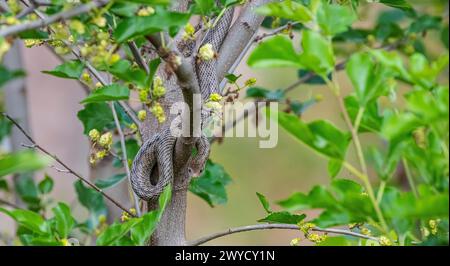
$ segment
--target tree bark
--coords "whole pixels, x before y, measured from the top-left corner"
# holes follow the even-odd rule
[[[20,79],[15,79],[7,83],[4,87],[5,108],[8,114],[16,120],[26,131],[31,133],[29,123],[27,94],[25,78],[18,78]],[[9,51],[4,57],[4,66],[10,70],[14,70],[23,69],[23,63],[21,53],[21,42],[17,39],[12,45]],[[22,149],[22,144],[31,144],[17,127],[13,127],[9,137],[10,151],[15,152]],[[14,183],[23,176],[31,174],[29,172],[24,174],[17,174],[13,176]],[[16,204],[23,205],[17,197],[15,200]]]

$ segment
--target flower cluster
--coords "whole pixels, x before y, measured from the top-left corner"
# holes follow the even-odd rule
[[[112,139],[112,134],[111,132],[107,132],[101,135],[100,136],[100,132],[96,129],[91,129],[88,134],[90,139],[93,143],[92,150],[91,148],[90,163],[94,164],[103,159],[107,155],[111,148],[113,140]]]
[[[129,213],[124,211],[121,216],[120,219],[123,222],[125,222],[131,219],[132,218]],[[132,208],[129,211],[131,214],[135,216],[137,212],[136,213],[136,209]]]
[[[208,43],[206,44],[205,44],[201,47],[200,47],[198,55],[199,59],[203,61],[209,61],[215,58],[216,57],[216,53],[213,48],[212,44]]]
[[[327,236],[326,234],[322,235],[316,234],[318,233],[313,233],[311,232],[315,225],[314,223],[306,222],[300,222],[298,225],[300,229],[303,233],[306,239],[317,244],[323,242],[325,239],[326,241]]]

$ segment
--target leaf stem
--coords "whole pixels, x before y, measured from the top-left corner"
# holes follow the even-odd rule
[[[344,117],[344,120],[347,126],[351,133],[354,146],[358,158],[362,173],[348,163],[344,161],[344,166],[362,180],[369,196],[370,200],[371,200],[379,221],[381,224],[385,232],[389,232],[388,227],[380,207],[375,197],[375,194],[372,186],[370,182],[367,167],[358,133],[356,129],[353,125],[348,112],[346,108],[345,109],[345,104],[341,95],[341,91],[339,85],[336,81],[331,81],[328,77],[324,75],[323,78],[326,82],[326,83],[334,93],[338,101],[339,107]],[[365,110],[361,108],[358,113],[361,118]]]
[[[415,197],[418,198],[418,194],[413,176],[412,175],[411,169],[410,169],[408,161],[407,161],[403,156],[402,161],[407,179],[412,192]]]

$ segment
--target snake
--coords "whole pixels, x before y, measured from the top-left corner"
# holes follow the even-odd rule
[[[174,149],[177,137],[172,134],[170,127],[166,126],[156,134],[151,137],[143,143],[133,161],[130,174],[131,186],[136,195],[142,200],[149,201],[159,197],[165,187],[173,183],[174,176],[173,157]],[[207,100],[212,93],[220,93],[219,84],[217,74],[217,59],[206,61],[191,60],[195,66],[196,74],[202,97],[203,102]],[[218,20],[214,27],[210,28],[203,37],[200,46],[210,43],[215,51],[219,51],[221,45],[230,27],[233,18],[234,8],[228,8]],[[197,153],[189,158],[187,166],[187,172],[188,178],[200,176],[203,172],[210,153],[210,144],[206,136],[203,134],[195,140],[195,145]],[[152,184],[151,177],[157,169],[158,180]],[[202,123],[209,117],[202,111]]]

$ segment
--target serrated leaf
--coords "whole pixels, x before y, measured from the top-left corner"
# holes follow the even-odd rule
[[[305,6],[296,2],[288,0],[284,0],[286,1],[268,3],[268,4],[261,6],[256,9],[256,12],[262,15],[266,16],[270,16],[282,18],[300,22],[305,23],[310,21],[313,16],[310,10]]]
[[[325,77],[334,69],[335,65],[335,59],[331,41],[322,36],[318,33],[310,30],[304,30],[302,34],[302,48],[303,50],[299,57],[300,67],[310,70],[323,77]]]
[[[250,67],[261,68],[284,67],[294,67],[298,68],[301,67],[299,56],[294,49],[292,42],[288,37],[282,36],[276,36],[258,45],[252,52],[248,59],[247,63]]]
[[[64,63],[58,66],[54,69],[49,71],[41,71],[44,73],[52,75],[57,77],[71,79],[79,79],[83,71],[84,67],[84,63],[79,60],[73,60],[65,62]]]
[[[77,195],[79,201],[89,212],[89,217],[87,221],[87,225],[88,229],[92,230],[98,226],[99,222],[99,217],[103,215],[104,217],[107,213],[107,209],[104,200],[103,196],[98,192],[93,189],[87,187],[80,181],[76,181],[74,184]]]
[[[105,189],[113,187],[121,182],[126,179],[126,174],[117,174],[105,179],[100,179],[96,180],[95,185],[101,189]]]
[[[38,188],[40,193],[43,194],[47,194],[51,192],[53,188],[54,184],[54,182],[52,178],[46,174],[43,180],[38,183]]]
[[[84,104],[91,103],[96,103],[100,102],[111,101],[124,100],[129,98],[130,90],[126,87],[122,85],[117,84],[114,84],[106,86],[97,89],[91,92],[91,94],[82,101],[80,103]]]
[[[70,207],[64,203],[60,202],[57,206],[52,209],[53,212],[55,217],[55,226],[60,238],[67,238],[69,235],[72,229],[75,225],[75,221],[71,214]]]
[[[307,124],[302,121],[296,116],[282,112],[278,112],[278,123],[294,137],[319,153],[331,159],[340,160],[344,160],[350,138],[348,133],[342,132],[329,122],[322,120],[315,121]]]
[[[78,119],[82,122],[84,129],[83,134],[87,135],[90,130],[95,129],[99,131],[103,131],[105,127],[113,122],[113,115],[111,109],[107,103],[100,102],[102,103],[96,103],[86,104],[83,110],[79,111],[77,114]]]
[[[38,170],[48,165],[52,160],[50,157],[39,154],[33,151],[19,151],[21,152],[12,153],[8,154],[0,155],[0,177],[5,176],[10,174],[14,174],[28,172]]]
[[[231,182],[231,178],[222,166],[213,162],[208,160],[206,164],[204,173],[199,178],[192,179],[188,190],[203,199],[212,207],[216,205],[225,204],[227,201],[227,195],[225,187]]]
[[[258,222],[278,223],[291,224],[297,224],[306,218],[305,214],[298,215],[289,213],[290,212],[281,211],[283,212],[273,212],[271,213],[266,217],[262,219],[258,220]]]
[[[38,235],[46,235],[50,234],[50,230],[48,225],[44,219],[38,214],[34,212],[28,210],[16,209],[9,211],[0,207],[0,211],[14,219],[18,224],[26,228],[34,233]]]
[[[271,213],[272,211],[270,207],[270,205],[266,197],[263,195],[257,192],[256,193],[256,194],[259,200],[263,207],[266,211],[267,213]]]
[[[169,30],[185,25],[188,21],[190,14],[186,13],[168,12],[162,9],[156,8],[156,13],[150,16],[146,16],[142,17],[137,16],[124,19],[118,24],[114,31],[113,35],[117,42],[124,42],[135,37],[140,36],[147,35],[165,30]]]
[[[332,36],[346,31],[356,19],[354,12],[349,8],[345,6],[341,5],[333,4],[328,4],[323,1],[322,6],[318,9],[317,18],[318,24],[322,30],[322,32],[328,35]]]
[[[15,79],[25,76],[25,72],[22,70],[9,70],[2,65],[0,65],[0,88],[8,82]]]

